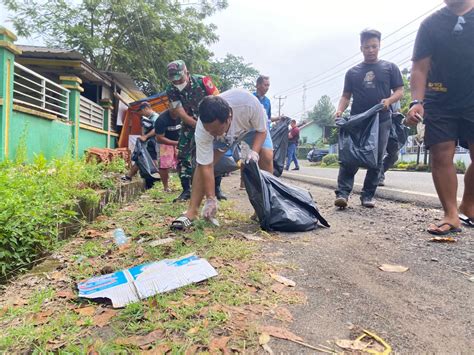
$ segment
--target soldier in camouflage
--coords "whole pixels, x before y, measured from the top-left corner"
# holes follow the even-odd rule
[[[172,82],[167,86],[166,91],[170,104],[171,115],[180,117],[182,122],[182,126],[178,143],[178,164],[177,168],[183,190],[181,194],[175,199],[175,202],[189,200],[191,193],[191,186],[195,153],[194,133],[198,115],[198,108],[200,103],[205,96],[219,94],[219,92],[209,77],[198,75],[190,75],[183,60],[177,60],[168,64],[167,68],[168,74],[168,79]],[[221,200],[227,198],[223,195],[220,185],[222,177],[216,177],[215,185],[216,189],[216,197]]]

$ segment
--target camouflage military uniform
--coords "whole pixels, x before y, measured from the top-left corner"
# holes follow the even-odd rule
[[[209,90],[213,85],[209,78],[199,75],[190,75],[190,84],[180,92],[172,83],[167,86],[166,91],[170,104],[171,108],[176,108],[183,107],[187,114],[196,118],[198,117],[198,107],[203,98],[208,95]],[[178,143],[178,163],[177,168],[179,176],[182,182],[187,180],[191,181],[194,166],[195,156],[194,128],[183,123],[182,126]]]

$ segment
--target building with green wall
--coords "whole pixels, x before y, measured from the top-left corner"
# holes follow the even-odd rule
[[[144,94],[138,90],[130,77],[124,73],[111,73],[98,71],[76,51],[43,47],[15,45],[16,36],[6,28],[0,26],[0,160],[14,159],[20,150],[30,160],[35,156],[41,154],[50,159],[67,155],[81,157],[87,149],[92,147],[105,148],[114,148],[118,137],[117,124],[119,100],[129,103],[144,98]]]
[[[322,127],[318,125],[313,121],[304,124],[299,127],[300,129],[300,142],[303,144],[314,144],[318,141],[322,139],[324,131]]]

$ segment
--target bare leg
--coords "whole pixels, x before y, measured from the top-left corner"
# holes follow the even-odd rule
[[[137,173],[139,169],[137,164],[133,164],[127,176],[130,178],[133,178]]]
[[[260,154],[259,165],[260,169],[267,171],[273,174],[273,150],[271,149],[266,148],[262,148],[260,152]]]
[[[470,144],[469,147],[470,152],[471,162],[464,176],[464,185],[465,183],[464,189],[463,198],[459,208],[460,212],[470,218],[474,218],[474,168],[472,163],[474,160],[474,144]]]
[[[456,227],[459,227],[460,223],[458,216],[457,203],[457,179],[456,172],[453,161],[455,150],[455,142],[451,141],[452,142],[445,142],[433,145],[430,149],[430,152],[432,156],[432,175],[435,186],[444,211],[444,217],[441,223],[449,223]],[[440,229],[445,230],[449,229],[449,226],[445,226]]]
[[[167,191],[169,188],[168,184],[169,178],[169,169],[161,169],[160,167],[159,171],[163,186],[165,191]]]

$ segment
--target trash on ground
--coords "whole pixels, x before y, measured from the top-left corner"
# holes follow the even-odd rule
[[[386,272],[401,273],[408,271],[409,269],[410,268],[399,265],[383,264],[379,266],[379,269]]]
[[[261,229],[269,231],[282,231],[289,232],[308,231],[313,230],[318,227],[318,223],[329,228],[328,222],[322,217],[317,208],[309,191],[303,189],[295,186],[288,185],[268,172],[260,170],[254,161],[244,165],[243,174],[244,184],[250,201],[257,214]]]
[[[280,275],[276,274],[270,274],[271,277],[278,282],[284,285],[291,287],[295,287],[296,285],[296,283],[292,280]]]
[[[269,334],[265,333],[261,333],[259,337],[259,343],[267,354],[273,355],[274,353],[270,346],[268,344],[271,339]]]
[[[168,238],[161,239],[155,240],[149,243],[150,248],[151,247],[155,247],[171,243],[175,241],[175,239],[173,238],[168,237]]]
[[[92,278],[78,284],[79,293],[79,297],[91,299],[105,298],[110,299],[114,308],[119,308],[157,294],[167,292],[192,283],[196,283],[217,275],[217,271],[209,264],[207,260],[202,259],[195,255],[188,255],[177,259],[167,259],[156,262],[144,264],[110,274],[105,275]]]
[[[363,330],[364,333],[355,340],[336,340],[335,343],[337,346],[345,350],[350,350],[378,355],[389,355],[392,351],[392,347],[377,335],[366,330]]]
[[[129,239],[125,234],[124,230],[120,228],[118,228],[114,230],[113,237],[114,235],[114,240],[117,246],[120,246],[125,244],[128,243]]]
[[[451,237],[434,237],[430,239],[431,242],[446,243],[454,243],[458,241],[455,238]]]

